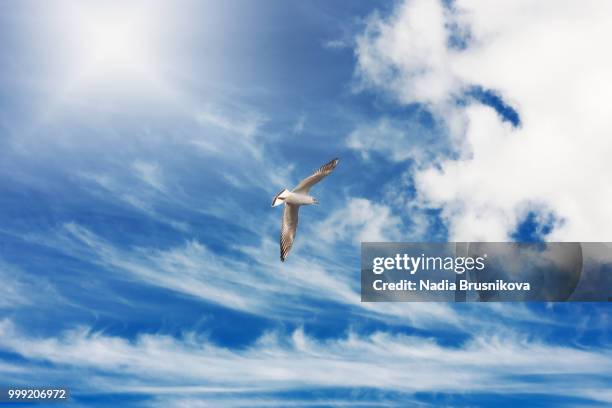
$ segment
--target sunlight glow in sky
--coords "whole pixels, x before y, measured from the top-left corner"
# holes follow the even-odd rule
[[[52,50],[51,57],[60,74],[58,80],[61,91],[81,95],[99,92],[127,93],[136,89],[141,93],[164,87],[163,68],[165,64],[163,47],[165,34],[172,23],[172,15],[167,9],[167,4],[159,1],[145,2],[141,1],[129,2],[83,2],[64,1],[50,3],[38,11],[43,25],[39,41]]]
[[[127,15],[123,12],[102,9],[92,12],[92,10],[78,10],[78,15],[73,19],[75,36],[80,39],[77,55],[82,59],[82,63],[88,71],[93,71],[102,75],[114,72],[130,72],[152,63],[147,49],[150,45],[146,39],[152,35],[147,31],[148,27],[141,14]]]

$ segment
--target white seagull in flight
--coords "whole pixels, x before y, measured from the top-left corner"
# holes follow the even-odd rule
[[[280,259],[284,262],[293,244],[296,233],[298,221],[298,212],[301,205],[319,204],[317,200],[308,194],[311,187],[320,181],[332,172],[340,161],[336,158],[319,168],[311,175],[303,180],[291,191],[284,189],[275,196],[272,202],[272,208],[284,203],[285,207],[283,213],[280,237]]]

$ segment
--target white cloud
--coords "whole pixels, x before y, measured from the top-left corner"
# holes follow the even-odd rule
[[[358,71],[363,84],[390,92],[402,103],[424,103],[447,122],[452,137],[462,142],[459,159],[446,159],[438,166],[416,172],[415,179],[420,199],[434,207],[443,207],[452,240],[506,240],[527,211],[544,209],[560,219],[549,238],[555,240],[607,241],[612,233],[608,204],[612,198],[612,187],[606,175],[612,174],[610,132],[612,120],[607,111],[612,95],[612,82],[608,80],[612,67],[612,55],[607,52],[612,31],[608,16],[612,14],[612,2],[509,1],[457,0],[450,11],[439,2],[415,0],[401,3],[388,18],[372,17],[366,31],[357,41]],[[495,90],[518,111],[521,117],[521,127],[512,128],[487,106],[451,104],[452,98],[465,87],[475,85]],[[466,48],[448,46],[452,24],[459,24],[471,34]]]
[[[340,39],[332,39],[334,40],[329,40],[322,43],[323,48],[334,50],[344,49],[350,47],[350,43],[344,40]]]
[[[346,206],[336,210],[323,221],[316,226],[319,238],[327,242],[333,242],[351,240],[355,243],[366,241],[378,242],[383,241],[392,241],[397,238],[401,237],[400,228],[402,224],[400,218],[392,213],[390,208],[381,204],[377,204],[363,198],[348,198]]]
[[[23,270],[0,259],[0,310],[16,309],[17,308],[36,305],[40,306],[46,304],[64,300],[51,284],[47,278],[42,276],[26,274]],[[33,298],[33,294],[39,294],[44,292],[45,296]]]
[[[198,125],[198,129],[190,129],[187,134],[188,144],[195,147],[209,162],[204,171],[217,171],[222,178],[230,185],[239,189],[244,189],[257,187],[265,190],[272,188],[270,200],[278,190],[273,185],[280,186],[287,182],[288,173],[292,170],[285,165],[279,165],[279,160],[271,160],[265,147],[267,142],[276,135],[262,131],[262,127],[268,122],[268,117],[252,107],[235,102],[226,102],[208,103],[198,107],[195,116]],[[305,117],[301,117],[295,125],[294,131],[298,133],[302,131],[305,121]]]
[[[28,294],[33,287],[32,283],[19,271],[4,262],[0,261],[0,281],[3,283],[0,286],[0,309],[14,308],[15,307],[31,304],[30,296]]]
[[[133,162],[132,166],[138,178],[140,178],[143,182],[160,191],[164,191],[165,189],[162,173],[160,168],[157,164],[146,162],[141,160],[137,160]]]
[[[394,324],[409,324],[413,327],[425,328],[448,327],[465,330],[487,324],[495,324],[498,311],[476,318],[468,314],[460,315],[449,305],[425,303],[399,304],[380,304],[360,302],[359,281],[354,275],[355,269],[344,262],[345,258],[332,249],[317,251],[313,254],[301,253],[295,247],[290,262],[278,265],[278,243],[264,238],[260,246],[237,246],[228,250],[239,252],[242,256],[231,258],[214,252],[196,240],[165,249],[144,247],[120,248],[93,232],[77,224],[65,224],[55,235],[48,237],[30,236],[26,239],[41,245],[46,245],[85,262],[95,264],[109,272],[108,279],[124,279],[160,287],[232,309],[279,320],[295,320],[321,310],[320,300],[331,300],[347,308],[349,313]],[[365,239],[376,239],[377,234],[388,233],[393,224],[380,218],[381,211],[368,205],[358,204],[356,216],[365,211],[376,215],[369,226],[359,225],[347,226],[349,230],[358,229]],[[304,230],[301,242],[317,241]],[[535,315],[520,315],[519,320],[534,320]],[[345,237],[352,243],[352,234]]]
[[[405,131],[396,127],[388,119],[381,119],[377,124],[359,127],[352,132],[347,139],[346,143],[349,148],[359,151],[364,159],[369,159],[369,151],[376,151],[386,155],[390,159],[394,161],[403,161],[411,158],[416,150],[412,148],[409,142]]]
[[[452,93],[457,90],[458,82],[449,66],[450,55],[447,46],[447,34],[445,26],[449,15],[439,1],[415,0],[402,3],[388,19],[383,19],[377,13],[370,17],[365,32],[357,38],[358,74],[364,85],[380,87],[390,91],[405,103],[421,102],[428,103],[440,103],[446,101]]]
[[[442,140],[431,130],[412,122],[395,120],[388,118],[383,118],[374,123],[362,124],[353,130],[346,140],[346,146],[361,153],[363,159],[370,159],[370,152],[376,152],[385,156],[392,161],[399,162],[407,160],[415,160],[421,166],[433,152],[442,152]]]
[[[398,404],[388,401],[372,400],[363,398],[359,401],[351,399],[347,400],[340,397],[333,399],[310,397],[310,399],[304,399],[292,398],[290,400],[279,398],[275,399],[268,397],[249,398],[245,397],[241,398],[236,395],[223,398],[223,396],[200,398],[196,395],[189,397],[180,397],[176,395],[167,397],[162,395],[155,398],[153,402],[146,406],[157,407],[164,407],[172,406],[178,408],[193,408],[216,407],[234,408],[245,407],[285,407],[289,406],[296,407],[319,407],[323,406],[336,407],[389,407],[398,406]],[[189,394],[189,390],[178,390],[184,395]],[[402,404],[406,405],[406,399],[404,399]]]
[[[115,203],[119,201],[128,205],[146,214],[157,221],[164,223],[177,230],[185,232],[189,230],[189,225],[184,222],[175,220],[160,213],[155,207],[171,200],[176,204],[180,202],[170,194],[165,184],[164,177],[159,166],[145,162],[136,160],[131,166],[137,178],[148,186],[154,189],[144,188],[140,185],[131,181],[130,177],[118,174],[107,173],[103,174],[88,172],[77,173],[80,178],[93,184],[94,188],[88,185],[84,186],[91,193],[106,200],[111,200]],[[177,191],[171,191],[175,195]]]
[[[66,224],[55,245],[62,246],[66,252],[109,268],[130,273],[130,277],[147,283],[190,295],[216,303],[228,305],[235,309],[254,312],[263,308],[263,302],[255,296],[241,296],[240,293],[254,291],[261,293],[266,291],[266,281],[257,279],[256,274],[243,274],[243,266],[239,262],[216,256],[203,245],[196,241],[190,241],[183,246],[162,250],[143,248],[128,250],[119,249],[91,231],[76,224]]]
[[[265,122],[265,118],[261,115],[253,111],[238,110],[238,108],[229,116],[227,109],[212,105],[208,105],[199,109],[197,116],[198,121],[204,124],[209,124],[229,132],[237,134],[245,138],[250,138],[254,136],[261,125]]]
[[[258,263],[247,260],[232,259],[216,254],[196,240],[164,250],[143,247],[139,248],[121,249],[89,230],[77,224],[66,224],[55,240],[46,240],[47,244],[60,248],[73,256],[96,263],[108,269],[122,272],[121,276],[189,295],[230,308],[245,312],[280,318],[297,308],[308,309],[289,300],[294,296],[308,296],[314,298],[334,296],[340,301],[358,303],[358,295],[352,290],[347,281],[336,276],[318,265],[298,258],[290,267],[278,268],[277,258],[278,244],[269,242],[262,248],[235,248],[231,250],[253,254]]]
[[[420,392],[493,392],[501,394],[532,393],[579,396],[611,402],[600,379],[612,370],[612,356],[608,350],[565,347],[522,338],[511,332],[483,336],[477,335],[459,346],[443,346],[428,338],[378,332],[365,336],[350,332],[346,337],[323,341],[309,336],[299,329],[289,336],[268,333],[257,342],[243,350],[228,350],[190,333],[179,339],[164,335],[142,334],[132,341],[90,330],[84,327],[64,332],[57,337],[31,337],[22,333],[11,321],[6,319],[0,322],[0,347],[34,361],[47,362],[72,370],[95,370],[98,375],[81,375],[86,387],[100,387],[100,381],[106,381],[104,390],[118,392],[144,392],[148,394],[191,393],[203,399],[210,393],[234,393],[246,390],[266,392],[313,387],[367,387],[411,393]],[[543,380],[536,383],[520,376],[541,375]],[[513,375],[513,382],[508,382],[508,375]],[[581,379],[580,384],[574,382],[578,375]]]
[[[301,114],[298,118],[295,124],[294,123],[293,132],[295,134],[301,134],[303,131],[305,126],[306,120],[306,116],[305,114]]]
[[[349,244],[351,256],[357,251],[359,241],[401,240],[401,221],[386,207],[363,199],[350,199],[347,207],[332,213],[329,218],[309,229],[303,229],[288,263],[278,264],[278,243],[264,237],[260,246],[237,245],[227,250],[237,252],[243,256],[229,258],[223,254],[216,253],[195,239],[169,248],[145,247],[122,248],[75,222],[66,224],[51,237],[29,236],[29,241],[48,246],[88,263],[96,264],[110,273],[109,279],[126,279],[160,287],[232,309],[281,320],[295,320],[304,315],[321,311],[319,301],[332,299],[353,314],[394,324],[406,324],[421,328],[451,327],[465,332],[484,325],[500,325],[497,316],[505,314],[505,309],[488,308],[476,318],[471,313],[459,314],[449,304],[416,303],[406,304],[396,303],[384,304],[360,302],[359,280],[355,278],[354,269],[338,251],[338,246],[320,244],[343,241]],[[512,317],[516,320],[536,321],[542,318],[527,312]],[[269,217],[274,229],[278,228],[277,217]],[[299,251],[302,244],[314,251]],[[259,219],[259,231],[266,230]]]

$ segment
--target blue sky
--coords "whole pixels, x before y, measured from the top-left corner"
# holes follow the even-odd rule
[[[608,241],[612,230],[605,206],[610,187],[605,185],[610,118],[592,99],[605,102],[609,92],[605,49],[606,5],[559,11],[552,1],[521,7],[507,1],[494,10],[484,2],[267,2],[180,2],[1,2],[0,7],[0,272],[0,385],[67,385],[72,389],[72,406],[489,406],[607,406],[611,403],[612,357],[610,350],[610,307],[606,304],[361,304],[359,293],[359,245],[360,241],[533,240]],[[302,209],[296,243],[285,264],[278,262],[279,208],[269,208],[272,197],[335,156],[341,159],[335,173],[312,191],[322,205]],[[586,52],[580,41],[588,41],[595,50]]]

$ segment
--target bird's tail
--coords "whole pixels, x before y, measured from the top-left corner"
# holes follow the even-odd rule
[[[275,207],[284,203],[290,192],[289,190],[285,189],[283,189],[275,196],[272,202],[272,207]]]

